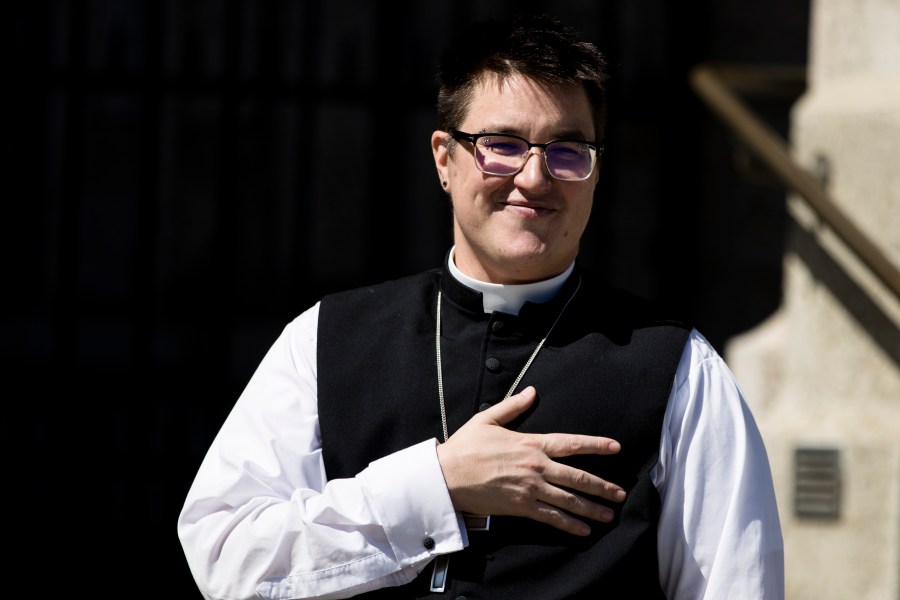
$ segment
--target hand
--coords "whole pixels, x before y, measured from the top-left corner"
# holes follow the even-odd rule
[[[553,458],[584,454],[610,455],[620,451],[619,443],[609,438],[562,433],[540,434],[525,434],[506,429],[505,425],[528,409],[537,397],[536,389],[529,387],[474,416],[444,443],[437,446],[437,454],[454,507],[460,511],[479,514],[523,516],[576,535],[589,535],[590,525],[572,515],[603,522],[613,520],[613,510],[569,490],[620,502],[624,500],[625,492],[622,488],[585,471],[556,462]]]

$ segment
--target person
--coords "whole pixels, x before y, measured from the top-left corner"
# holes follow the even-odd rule
[[[205,598],[541,598],[783,598],[783,541],[766,450],[752,415],[727,365],[699,332],[661,306],[607,284],[578,261],[579,244],[591,212],[605,133],[605,56],[558,20],[547,16],[484,22],[446,50],[439,65],[438,128],[430,138],[438,179],[452,206],[453,242],[441,267],[391,281],[327,295],[287,324],[250,379],[202,461],[178,519],[177,532],[196,584]]]

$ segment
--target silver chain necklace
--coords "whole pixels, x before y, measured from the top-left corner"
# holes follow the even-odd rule
[[[442,293],[440,288],[437,296],[436,319],[436,330],[435,339],[439,402],[444,441],[446,442],[449,437],[447,421],[443,386],[441,352],[441,303]],[[545,343],[568,306],[580,288],[581,282],[580,276],[575,289],[560,311],[555,320],[545,335],[540,341],[528,359],[504,397],[505,399],[511,396]]]
[[[441,354],[441,305],[442,293],[439,288],[437,297],[435,342],[439,400],[444,442],[449,438],[443,386]],[[580,276],[577,285],[545,335],[537,345],[506,394],[504,399],[511,396],[557,324],[568,306],[580,288],[581,282]],[[430,587],[430,592],[443,593],[447,582],[449,566],[449,555],[444,554],[437,557],[433,562],[433,568]],[[463,516],[468,531],[487,531],[490,527],[490,515],[470,515],[464,512]]]

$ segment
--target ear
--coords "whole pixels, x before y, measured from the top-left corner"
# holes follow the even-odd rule
[[[434,131],[431,138],[431,143],[435,164],[440,182],[446,191],[449,187],[449,165],[450,155],[447,146],[447,133],[442,131]]]

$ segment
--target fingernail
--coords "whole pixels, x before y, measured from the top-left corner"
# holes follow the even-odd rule
[[[624,501],[626,497],[626,492],[623,490],[618,490],[614,493],[613,498],[616,501]]]
[[[617,452],[621,450],[621,445],[617,442],[613,441],[608,444],[608,450],[610,451]]]

